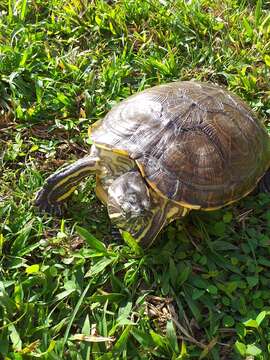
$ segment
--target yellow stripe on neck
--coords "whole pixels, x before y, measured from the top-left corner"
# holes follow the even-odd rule
[[[76,171],[69,175],[64,177],[62,180],[57,183],[53,189],[53,190],[57,189],[63,185],[64,184],[69,182],[69,180],[75,177],[81,173],[86,171],[89,170],[89,172],[93,172],[93,167],[89,166],[87,166],[81,169]]]
[[[68,197],[75,191],[76,187],[77,186],[73,186],[73,187],[61,196],[55,200],[57,201],[55,202],[60,202],[64,200]]]

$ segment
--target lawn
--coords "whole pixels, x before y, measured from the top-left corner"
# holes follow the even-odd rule
[[[36,193],[46,177],[66,162],[79,158],[87,153],[91,142],[87,135],[88,126],[104,116],[114,104],[136,92],[154,85],[171,81],[196,79],[220,84],[241,96],[267,125],[270,114],[270,1],[261,0],[190,0],[119,0],[69,0],[1,0],[0,5],[0,311],[0,359],[69,359],[73,360],[142,359],[264,359],[270,359],[270,196],[265,194],[247,197],[235,205],[213,212],[195,212],[183,220],[173,223],[163,231],[150,249],[143,249],[114,235],[105,209],[94,195],[95,179],[90,177],[72,196],[60,217],[39,213],[33,204]]]

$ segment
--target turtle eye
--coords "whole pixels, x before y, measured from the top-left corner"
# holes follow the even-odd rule
[[[137,198],[136,198],[135,194],[130,194],[128,197],[128,202],[133,205],[137,202]]]

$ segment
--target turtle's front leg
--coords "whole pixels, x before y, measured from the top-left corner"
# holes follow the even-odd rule
[[[93,151],[91,151],[91,154],[81,159],[70,165],[68,165],[48,177],[44,185],[38,192],[35,200],[35,204],[42,210],[49,212],[53,210],[58,210],[61,203],[72,194],[82,179],[88,176],[97,170],[99,159]]]

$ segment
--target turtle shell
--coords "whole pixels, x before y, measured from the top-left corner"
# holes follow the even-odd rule
[[[149,185],[162,196],[189,208],[197,208],[208,209],[218,208],[235,201],[251,192],[270,165],[270,139],[265,128],[256,118],[250,109],[241,99],[229,92],[213,84],[188,81],[170,83],[154,87],[134,95],[116,105],[101,121],[94,125],[91,131],[92,138],[95,143],[117,152],[125,153],[136,162]]]

